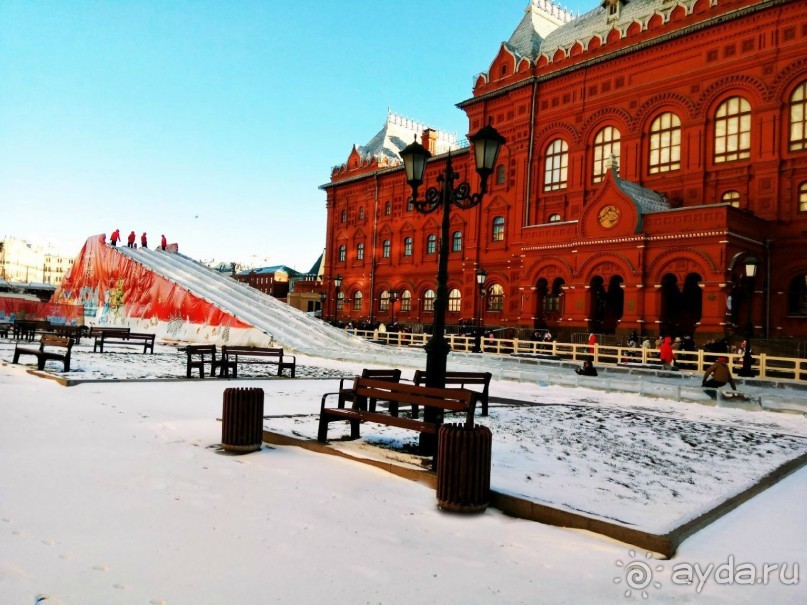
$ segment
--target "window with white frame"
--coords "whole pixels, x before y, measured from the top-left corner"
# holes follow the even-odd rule
[[[496,185],[504,185],[506,178],[506,170],[504,165],[501,164],[496,167]]]
[[[400,301],[400,312],[407,312],[411,311],[411,292],[407,290],[403,290],[401,294]]]
[[[681,125],[679,117],[675,113],[667,112],[658,116],[651,124],[650,133],[649,174],[655,174],[680,169]]]
[[[361,291],[357,291],[353,296],[353,309],[358,311],[362,309],[362,305],[363,297]]]
[[[379,299],[379,303],[378,310],[381,312],[385,312],[389,310],[390,298],[389,291],[385,290],[381,292]]]
[[[744,97],[732,97],[722,102],[715,113],[714,156],[714,163],[721,163],[749,158],[751,145],[751,111],[750,104]]]
[[[357,245],[356,256],[357,260],[363,260],[364,256],[364,244],[362,243],[358,243]]]
[[[338,258],[340,262],[345,262],[346,258],[346,246],[344,245],[340,245],[339,248],[338,254]]]
[[[453,289],[449,292],[448,309],[449,312],[459,312],[461,309],[461,292],[457,289]]]
[[[493,219],[492,228],[492,241],[504,241],[504,233],[505,221],[504,217],[498,216]]]
[[[727,203],[734,207],[739,208],[740,206],[740,196],[739,192],[735,190],[723,192],[722,198],[722,202]]]
[[[790,121],[789,148],[791,152],[807,150],[807,80],[796,88],[791,96],[790,103]]]
[[[595,138],[594,145],[593,182],[597,183],[602,181],[610,164],[611,156],[620,157],[620,144],[621,136],[619,131],[614,126],[606,126],[598,132]]]
[[[384,240],[382,244],[382,257],[385,258],[390,258],[391,254],[391,244],[390,240]]]
[[[457,252],[462,251],[462,231],[454,231],[452,237],[452,251]]]
[[[404,256],[412,256],[413,250],[413,239],[410,237],[406,237],[404,240]]]
[[[424,293],[423,302],[423,311],[428,312],[433,312],[434,310],[435,292],[430,289]]]
[[[501,285],[497,284],[493,284],[488,290],[486,298],[487,302],[486,310],[490,312],[499,312],[503,311],[504,305],[504,291]]]
[[[426,254],[436,254],[436,235],[430,234],[427,238],[427,245]]]
[[[568,144],[563,139],[554,139],[548,146],[546,151],[545,164],[544,191],[553,191],[567,188],[568,166]]]
[[[561,215],[556,213],[552,213],[548,218],[548,222],[552,223],[553,222],[560,222],[561,220]]]
[[[799,212],[807,212],[807,180],[799,185],[799,195],[798,204]]]

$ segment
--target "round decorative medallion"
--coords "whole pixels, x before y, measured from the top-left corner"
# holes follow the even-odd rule
[[[619,222],[621,215],[620,211],[615,205],[609,205],[602,208],[598,215],[598,220],[602,227],[609,229],[614,227]]]

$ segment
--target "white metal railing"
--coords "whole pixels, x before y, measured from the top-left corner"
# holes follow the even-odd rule
[[[613,366],[649,366],[660,365],[658,350],[617,346],[579,344],[575,343],[548,342],[482,337],[480,343],[484,353],[506,355],[513,354],[540,358],[580,362],[592,356],[594,365]],[[773,356],[762,353],[753,355],[753,368],[755,377],[765,379],[807,380],[807,359]],[[730,367],[735,376],[742,366],[743,354],[705,352],[704,350],[690,351],[677,350],[675,354],[676,364],[680,369],[703,373],[719,356],[728,358]],[[431,335],[423,333],[383,332],[356,329],[355,334],[366,339],[392,346],[411,347],[424,347]],[[475,337],[452,334],[445,334],[452,351],[469,352],[473,350],[476,341]]]

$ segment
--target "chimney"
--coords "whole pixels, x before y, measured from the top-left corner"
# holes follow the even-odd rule
[[[437,141],[438,135],[436,130],[430,128],[426,128],[423,132],[422,137],[422,146],[428,150],[432,155],[436,155],[437,151]]]

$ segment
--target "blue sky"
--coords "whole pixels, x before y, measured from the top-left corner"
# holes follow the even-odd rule
[[[262,265],[285,264],[306,271],[322,251],[325,235],[325,194],[317,188],[329,181],[331,168],[345,161],[353,145],[366,143],[382,128],[388,107],[396,113],[465,136],[468,124],[454,104],[471,96],[473,77],[488,68],[500,45],[518,25],[529,0],[415,0],[408,2],[276,0],[185,1],[93,1],[1,0],[0,5],[0,235],[50,242],[69,254],[77,254],[86,237],[119,228],[122,233],[147,231],[153,247],[163,233],[185,253],[199,259],[234,260]],[[568,6],[581,12],[596,7],[595,0],[577,1]]]

